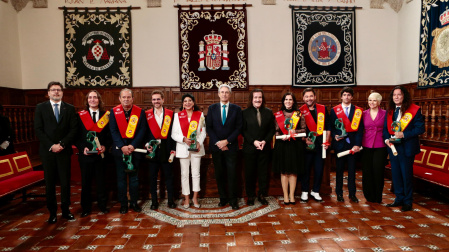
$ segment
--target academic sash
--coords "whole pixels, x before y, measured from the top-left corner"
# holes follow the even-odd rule
[[[308,106],[305,104],[300,108],[301,113],[304,115],[307,127],[308,127],[309,131],[313,131],[318,133],[318,135],[322,135],[324,130],[325,114],[325,106],[320,104],[316,104],[317,115],[317,119],[318,123],[316,123],[310,111]]]
[[[353,117],[352,122],[350,122],[343,109],[342,104],[336,105],[333,109],[336,114],[337,118],[341,118],[343,121],[343,123],[347,132],[355,132],[358,130],[361,120],[363,109],[359,107],[355,106],[354,116]]]
[[[105,114],[100,118],[98,122],[94,123],[89,111],[84,110],[79,112],[78,113],[85,128],[89,131],[94,131],[98,133],[102,131],[107,124],[109,123],[109,119],[110,111],[105,112]]]
[[[186,110],[184,110],[178,113],[178,115],[179,121],[183,135],[184,137],[189,138],[190,138],[191,133],[197,130],[201,116],[202,112],[198,111],[194,111],[191,117],[190,123],[189,124],[188,117]]]
[[[414,104],[410,104],[412,105],[406,110],[404,114],[401,118],[400,120],[401,126],[401,131],[403,132],[407,126],[408,126],[412,119],[413,119],[420,108],[420,107]],[[387,123],[388,130],[391,135],[393,135],[396,133],[392,130],[391,126],[393,121],[393,116],[394,110],[392,110],[388,112]]]
[[[141,112],[142,110],[140,107],[133,105],[130,117],[129,122],[126,121],[126,119],[124,111],[122,105],[119,105],[113,108],[114,114],[116,118],[117,124],[122,138],[133,138],[139,121]]]
[[[154,109],[151,109],[145,112],[146,114],[147,121],[150,129],[155,139],[167,139],[171,123],[172,123],[173,117],[173,111],[164,108],[164,116],[162,124],[162,129],[158,124],[154,114]]]
[[[284,128],[286,127],[284,126],[285,122],[285,117],[282,111],[279,111],[274,114],[279,127],[283,133],[284,135],[288,135],[288,130]],[[294,111],[292,115],[291,119],[293,119],[293,128],[291,129],[296,129],[296,128],[301,116],[301,113],[298,111]]]

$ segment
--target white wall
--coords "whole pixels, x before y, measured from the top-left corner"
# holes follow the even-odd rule
[[[20,47],[19,42],[18,21],[17,14],[10,3],[7,3],[0,1],[0,87],[22,88],[21,72],[21,68]]]
[[[416,16],[419,16],[419,0],[405,5],[398,15],[388,6],[380,10],[370,9],[368,0],[356,2],[362,9],[357,11],[357,77],[359,85],[389,85],[405,83],[417,79],[417,42],[402,44],[404,35],[412,41],[417,41],[419,36],[419,20],[416,28]],[[173,7],[173,1],[163,0],[161,8],[146,8],[147,0],[128,0],[123,6],[139,6],[143,9],[132,11],[133,69],[134,86],[179,86],[178,38],[177,9]],[[327,5],[312,2],[277,0],[277,5],[262,5],[260,0],[249,1],[253,6],[248,8],[249,75],[250,85],[271,84],[290,85],[292,77],[292,41],[291,11],[288,4]],[[64,82],[64,40],[63,13],[57,8],[64,5],[63,0],[49,0],[48,8],[42,9],[33,8],[30,2],[18,15],[18,22],[20,41],[22,88],[27,89],[44,88],[49,81],[54,80]],[[97,5],[76,5],[66,4],[66,6],[107,6],[104,1],[94,0]],[[329,5],[345,6],[334,1],[330,1]],[[403,55],[413,55],[413,60],[404,59]],[[185,0],[176,0],[176,3],[187,4]],[[20,55],[16,48],[14,55]],[[0,40],[0,45],[8,42]],[[0,59],[1,64],[6,64],[3,59]]]

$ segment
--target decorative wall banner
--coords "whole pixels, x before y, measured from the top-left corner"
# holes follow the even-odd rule
[[[217,90],[220,85],[225,84],[230,85],[233,89],[242,90],[248,89],[248,61],[247,38],[246,6],[244,4],[242,9],[237,9],[235,5],[230,9],[222,9],[218,7],[211,6],[211,10],[204,10],[202,6],[200,10],[192,10],[191,5],[188,10],[184,10],[179,6],[178,14],[179,18],[180,85],[182,90]]]
[[[420,54],[419,72],[418,79],[418,88],[438,87],[449,86],[449,2],[446,0],[423,0],[422,3],[421,19]]]
[[[65,74],[66,86],[71,87],[128,87],[132,86],[131,51],[131,6],[125,11],[120,11],[119,9],[102,12],[98,10],[91,12],[87,10],[81,10],[69,11],[64,8],[65,38]]]
[[[300,9],[301,7],[292,6],[293,34],[293,71],[292,86],[322,87],[339,86],[352,86],[356,85],[356,67],[355,26],[355,8],[349,8],[337,9],[335,6],[328,9],[313,9],[316,7],[310,7],[307,9]]]

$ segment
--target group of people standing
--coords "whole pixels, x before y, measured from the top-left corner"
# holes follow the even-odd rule
[[[92,180],[96,180],[98,206],[101,212],[107,213],[107,194],[105,190],[105,165],[104,154],[110,148],[116,168],[119,210],[124,215],[130,208],[137,213],[143,209],[137,204],[139,182],[138,169],[147,152],[150,157],[149,163],[151,203],[151,209],[158,209],[157,181],[159,170],[164,174],[167,193],[167,207],[176,208],[173,182],[172,163],[174,156],[179,159],[181,168],[181,186],[184,199],[180,207],[201,207],[198,197],[200,189],[200,170],[201,158],[205,153],[204,142],[208,134],[220,201],[218,206],[230,205],[234,210],[239,210],[237,172],[238,137],[242,133],[245,170],[245,188],[248,205],[254,205],[256,199],[263,205],[268,205],[269,164],[271,159],[274,172],[280,173],[285,205],[295,204],[295,192],[298,175],[301,183],[301,201],[307,201],[309,197],[321,202],[320,190],[326,151],[331,144],[337,153],[349,151],[350,155],[337,158],[336,187],[337,201],[343,201],[343,167],[348,163],[348,180],[349,200],[358,202],[355,192],[355,154],[363,148],[363,190],[367,201],[380,203],[382,199],[383,173],[388,148],[392,165],[396,201],[388,206],[402,206],[404,211],[411,210],[411,183],[413,156],[419,152],[418,135],[423,132],[422,116],[419,107],[411,103],[411,99],[406,89],[398,87],[392,91],[388,113],[380,108],[381,95],[373,92],[368,99],[370,109],[365,111],[359,107],[352,105],[353,90],[347,86],[340,92],[342,103],[331,109],[330,116],[324,105],[317,104],[315,90],[307,87],[303,92],[304,105],[299,108],[294,94],[290,92],[283,95],[281,111],[274,113],[265,106],[266,100],[262,89],[254,89],[249,94],[247,108],[243,110],[237,105],[230,103],[231,86],[221,85],[217,93],[221,101],[208,107],[207,118],[199,109],[192,94],[187,93],[182,96],[180,112],[176,113],[164,107],[164,92],[156,90],[151,93],[153,108],[146,111],[133,104],[133,91],[126,88],[121,90],[119,96],[120,104],[109,111],[105,111],[100,93],[94,90],[87,93],[84,110],[77,113],[72,105],[62,102],[63,86],[58,82],[50,82],[48,86],[49,101],[37,105],[35,115],[35,130],[40,142],[40,154],[44,167],[47,203],[50,214],[49,223],[55,223],[57,209],[55,185],[57,176],[61,182],[61,201],[62,217],[69,220],[75,218],[69,210],[70,200],[70,156],[72,152],[71,144],[77,145],[82,178],[81,217],[88,216],[92,210],[91,188]],[[389,147],[391,135],[404,141],[395,144],[398,155],[393,157]],[[402,130],[391,133],[390,120],[402,122]],[[314,173],[312,186],[310,189],[310,176],[312,168]],[[392,111],[403,104],[398,115]],[[190,175],[193,183],[190,188]]]

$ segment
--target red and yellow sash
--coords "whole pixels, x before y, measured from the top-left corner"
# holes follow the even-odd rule
[[[420,108],[420,107],[414,104],[412,104],[405,112],[403,116],[402,116],[400,120],[401,126],[402,133],[409,124],[416,114]],[[387,123],[388,130],[391,135],[393,135],[396,133],[392,131],[391,125],[393,121],[393,116],[394,110],[388,112]]]
[[[341,118],[343,121],[343,123],[347,132],[355,132],[357,131],[360,124],[363,110],[362,108],[355,106],[354,116],[353,117],[352,122],[350,122],[343,109],[342,104],[339,104],[333,108],[336,114],[337,118]]]
[[[146,116],[149,127],[155,139],[167,139],[170,127],[173,117],[173,111],[172,111],[168,109],[164,109],[164,118],[162,124],[162,128],[159,126],[156,120],[154,113],[154,109],[149,109],[151,110],[146,111]]]
[[[189,138],[190,138],[191,133],[197,130],[200,120],[202,112],[198,111],[194,111],[191,117],[190,123],[189,124],[188,117],[186,110],[184,110],[180,112],[179,111],[178,116],[182,132],[184,137]]]
[[[282,111],[279,111],[274,114],[279,127],[285,136],[286,134],[287,136],[288,132],[284,126],[285,121],[285,117]],[[293,128],[291,129],[296,129],[296,128],[301,116],[301,113],[298,111],[294,111],[292,117],[291,117],[293,120]]]
[[[123,138],[133,138],[136,131],[136,130],[141,112],[142,109],[140,107],[133,105],[130,117],[129,122],[126,121],[126,119],[124,111],[122,105],[117,106],[113,108],[115,119],[116,117],[117,124],[122,137]]]
[[[320,104],[316,104],[317,116],[318,125],[313,118],[307,105],[305,103],[300,109],[301,113],[304,115],[307,127],[308,127],[309,131],[314,131],[318,133],[318,135],[322,135],[324,130],[325,114],[325,106]]]
[[[79,112],[78,113],[85,128],[89,131],[101,132],[104,128],[109,122],[109,119],[110,111],[105,112],[105,114],[101,117],[97,123],[94,123],[89,111],[84,110]]]

